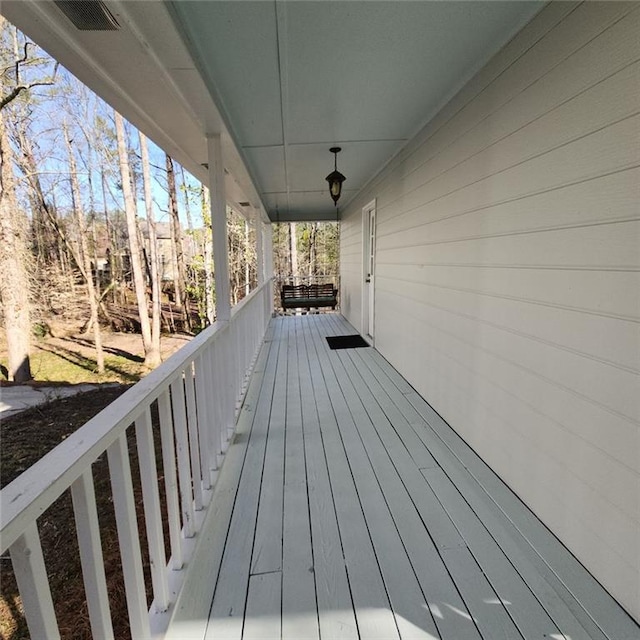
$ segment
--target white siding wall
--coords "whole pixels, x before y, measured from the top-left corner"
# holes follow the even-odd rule
[[[638,373],[640,361],[640,9],[637,3],[591,2],[579,5],[561,2],[548,5],[443,110],[367,188],[347,210],[342,227],[342,311],[357,328],[361,326],[362,247],[361,207],[377,198],[376,346],[636,618],[640,620],[640,438],[639,434],[640,388]]]

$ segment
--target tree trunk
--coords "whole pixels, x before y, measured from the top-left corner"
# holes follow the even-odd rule
[[[205,295],[206,315],[210,324],[214,324],[215,316],[214,279],[213,268],[212,243],[211,215],[209,196],[209,191],[204,185],[201,187],[202,203],[202,214],[205,224],[205,228],[203,242],[203,255],[205,278]]]
[[[122,284],[124,277],[122,259],[118,242],[116,226],[109,218],[106,193],[107,189],[105,172],[103,167],[101,170],[101,178],[102,194],[107,240],[107,253],[110,282],[110,286],[113,290],[113,295],[112,300],[115,305],[116,301],[116,293],[119,293],[122,302]]]
[[[189,232],[193,231],[193,224],[191,212],[191,200],[189,192],[189,187],[185,177],[184,167],[180,166],[181,175],[182,183],[182,187],[184,191],[184,198],[185,210],[187,221],[187,228]]]
[[[95,276],[91,274],[93,281],[95,298],[99,307],[100,307],[102,299],[101,290],[101,279],[98,258],[98,249],[96,223],[96,210],[92,176],[93,158],[93,143],[85,131],[85,136],[88,142],[87,152],[89,157],[88,162],[88,176],[89,198],[91,225],[91,240],[92,256]],[[98,314],[96,314],[96,322],[98,319]]]
[[[4,123],[2,112],[0,110],[0,275],[0,297],[3,307],[4,319],[8,349],[9,379],[21,383],[32,379],[30,364],[30,312],[28,271],[25,264],[27,257],[26,234],[26,220],[18,207],[13,171],[13,156]]]
[[[98,316],[98,300],[93,281],[90,257],[87,245],[85,223],[80,196],[80,191],[77,176],[77,169],[74,155],[66,126],[63,126],[64,134],[69,160],[72,200],[72,205],[78,227],[78,264],[83,264],[83,273],[86,283],[91,315],[90,324],[93,329],[94,342],[96,354],[98,372],[103,373],[105,369],[101,334]]]
[[[245,221],[245,234],[244,238],[245,242],[244,247],[245,275],[244,273],[245,281],[245,296],[248,296],[250,292],[250,256],[249,249],[250,241],[249,243],[250,236],[249,229],[249,225],[248,221]]]
[[[146,208],[146,213],[148,230],[151,279],[152,289],[152,310],[151,335],[152,351],[147,355],[151,366],[157,366],[161,362],[160,339],[161,306],[158,262],[156,225],[154,216],[149,162],[146,138],[143,134],[139,132],[142,165],[144,197]]]
[[[181,308],[184,322],[188,330],[191,330],[190,315],[188,312],[186,289],[186,279],[182,240],[182,233],[179,218],[175,174],[172,160],[169,155],[165,154],[169,201],[169,211],[171,219],[171,224],[172,238],[174,249],[175,263],[174,283],[177,303]]]
[[[311,283],[313,277],[315,277],[317,273],[317,249],[316,245],[317,233],[317,223],[313,222],[310,226],[309,239],[309,265],[308,274]]]
[[[22,157],[18,159],[18,164],[24,175],[29,186],[28,195],[32,213],[32,233],[35,243],[36,256],[39,264],[50,266],[53,259],[57,258],[55,247],[50,247],[47,241],[49,235],[47,232],[50,228],[49,220],[46,212],[47,208],[30,142],[21,127],[15,126],[14,133],[17,144]]]
[[[15,141],[18,152],[17,165],[23,173],[27,187],[27,193],[31,208],[31,220],[33,249],[30,255],[36,261],[32,264],[37,284],[36,304],[42,304],[41,310],[48,310],[51,303],[51,295],[54,290],[59,290],[63,280],[68,278],[69,251],[65,244],[61,242],[57,230],[60,223],[53,207],[46,201],[30,138],[26,133],[25,118],[16,117],[7,125],[12,125],[10,133]],[[72,289],[68,288],[68,296],[73,297]],[[32,300],[31,309],[37,311]]]
[[[136,220],[136,208],[132,188],[129,161],[125,139],[123,119],[119,113],[114,111],[120,171],[130,249],[131,264],[133,275],[135,292],[139,314],[143,344],[145,355],[145,365],[149,367],[153,366],[151,357],[153,353],[153,349],[144,275],[140,257],[140,250]]]
[[[55,202],[52,206],[46,202],[38,174],[36,162],[29,138],[25,135],[24,131],[16,131],[16,136],[21,153],[21,157],[18,164],[23,172],[29,186],[29,198],[34,211],[34,218],[42,215],[42,220],[46,221],[47,233],[54,233],[58,250],[55,254],[48,255],[45,266],[51,269],[53,259],[57,260],[63,273],[69,282],[69,292],[72,297],[75,290],[75,279],[70,262],[74,261],[85,283],[91,276],[90,263],[88,272],[82,253],[77,251],[71,240],[67,237],[61,221],[57,216]],[[101,300],[100,291],[96,289],[93,294],[97,302]],[[93,314],[87,326],[86,332],[90,331],[93,325]],[[76,201],[79,201],[79,190],[76,177]],[[104,314],[108,317],[106,310],[102,306]],[[87,239],[83,237],[78,242]],[[72,184],[72,198],[74,197]],[[75,174],[75,161],[73,165]]]
[[[297,282],[298,272],[298,261],[297,238],[297,231],[295,222],[289,223],[290,257],[291,274],[294,278],[294,282]]]

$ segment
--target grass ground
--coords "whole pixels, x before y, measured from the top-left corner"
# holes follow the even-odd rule
[[[105,367],[105,372],[101,374],[97,372],[97,363],[94,345],[90,339],[85,336],[68,333],[54,337],[50,336],[33,340],[30,358],[32,373],[35,383],[61,383],[68,384],[114,382],[125,384],[138,381],[148,371],[144,365],[144,352],[141,338],[138,334],[109,332],[104,331],[103,335]],[[161,342],[162,355],[164,360],[189,340],[190,336],[177,334],[163,336]],[[6,371],[7,361],[5,338],[0,335],[0,368]]]
[[[54,349],[43,346],[35,349],[31,356],[32,373],[36,381],[45,382],[58,382],[62,380],[70,384],[75,384],[89,382],[134,382],[140,379],[142,372],[141,363],[126,357],[113,355],[105,357],[105,372],[100,375],[97,371],[97,364],[95,358],[85,357],[70,350]]]

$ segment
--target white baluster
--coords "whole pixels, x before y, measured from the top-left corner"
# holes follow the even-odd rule
[[[181,531],[180,511],[178,495],[175,447],[173,429],[173,420],[170,402],[169,390],[167,389],[158,397],[158,409],[160,421],[166,499],[171,551],[171,565],[173,570],[180,570],[183,565],[183,556],[180,529]]]
[[[107,449],[118,535],[131,633],[133,640],[148,640],[150,632],[139,538],[126,436],[126,431]]]
[[[111,640],[114,636],[110,612],[99,525],[92,472],[90,466],[71,486],[71,490],[83,577],[91,627],[93,637],[107,640]]]
[[[183,379],[181,375],[178,379],[171,383],[171,396],[173,409],[174,423],[177,451],[178,471],[184,532],[187,539],[194,536],[194,509],[192,493],[191,473],[189,457],[189,449],[186,419],[186,411]]]
[[[200,461],[200,449],[198,419],[196,407],[196,400],[194,382],[194,376],[193,363],[190,363],[185,370],[185,382],[187,409],[189,438],[190,454],[193,483],[195,509],[198,511],[203,508],[202,479]]]
[[[222,371],[226,365],[223,355],[222,343],[218,340],[211,348],[208,355],[209,372],[211,383],[211,414],[214,427],[212,431],[213,436],[212,441],[215,447],[216,463],[216,469],[222,461],[222,454],[226,449],[226,437],[223,437],[223,400],[224,388],[226,381]]]
[[[170,603],[162,518],[160,506],[156,460],[150,410],[148,406],[135,423],[136,437],[145,516],[145,522],[149,552],[154,601],[155,609],[160,612],[166,611]]]
[[[200,459],[203,487],[206,491],[211,488],[211,479],[208,470],[208,459],[212,443],[211,433],[213,429],[212,418],[209,414],[208,406],[209,400],[208,395],[212,391],[206,387],[207,380],[204,371],[203,356],[199,356],[194,362],[195,372],[196,402],[198,419],[200,452]]]
[[[18,537],[10,548],[10,553],[14,572],[21,597],[31,637],[44,640],[59,640],[60,636],[56,619],[38,531],[35,520],[27,527],[22,535]]]

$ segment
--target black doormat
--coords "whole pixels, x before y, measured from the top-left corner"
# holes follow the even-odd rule
[[[359,334],[354,335],[332,336],[326,338],[330,349],[334,350],[337,349],[344,349],[364,347],[368,347],[370,346]]]

